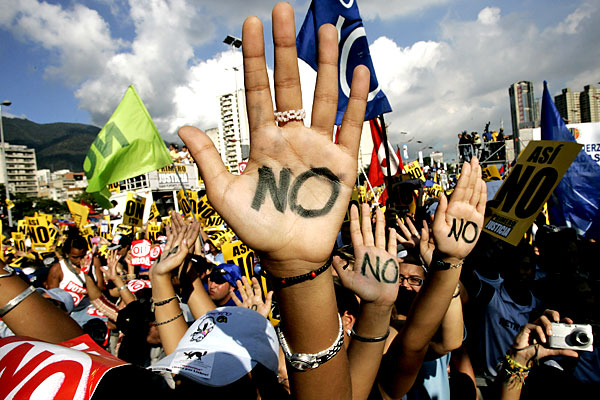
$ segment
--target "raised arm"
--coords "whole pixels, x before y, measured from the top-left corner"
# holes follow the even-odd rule
[[[331,348],[333,357],[316,368],[301,373],[291,365],[315,367],[320,362],[301,363],[296,356],[293,364],[288,364],[292,393],[298,398],[350,398],[350,382],[346,353],[336,351],[340,328],[330,270],[322,271],[312,279],[312,272],[324,266],[330,256],[336,236],[344,217],[356,176],[358,148],[369,86],[369,70],[362,65],[354,71],[350,98],[337,144],[331,140],[337,105],[337,32],[334,26],[326,25],[319,29],[319,65],[313,107],[311,127],[307,128],[302,120],[302,101],[295,41],[294,12],[289,4],[280,3],[275,6],[272,16],[275,67],[274,74],[275,102],[278,112],[291,112],[291,119],[286,120],[282,113],[275,118],[265,60],[262,24],[253,16],[245,21],[242,35],[246,97],[251,141],[249,160],[244,173],[238,177],[229,174],[211,140],[203,132],[191,127],[184,127],[179,132],[199,166],[211,203],[245,244],[259,252],[266,270],[280,283],[286,277],[286,283],[277,285],[276,294],[281,312],[281,331],[292,353],[314,354]],[[302,356],[305,361],[312,357]]]
[[[463,165],[460,179],[449,203],[442,194],[433,224],[433,234],[436,249],[433,254],[427,278],[412,306],[403,329],[393,342],[384,359],[379,376],[380,387],[387,397],[394,398],[401,398],[413,384],[433,336],[438,329],[456,290],[463,260],[473,248],[478,238],[483,222],[486,197],[486,187],[481,178],[481,169],[477,159],[473,158],[471,162]],[[423,228],[421,235],[428,234]]]
[[[376,208],[376,217],[375,236],[372,231],[368,204],[362,204],[362,218],[359,223],[358,209],[352,205],[350,216],[350,230],[355,258],[353,269],[336,263],[335,268],[344,286],[350,289],[361,298],[359,314],[352,330],[352,340],[349,345],[348,352],[352,382],[353,400],[367,399],[372,388],[380,365],[386,338],[389,334],[389,326],[392,308],[398,293],[399,268],[396,256],[396,231],[390,228],[387,250],[386,244],[385,220],[381,209]]]

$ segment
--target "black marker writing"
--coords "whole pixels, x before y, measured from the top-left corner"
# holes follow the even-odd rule
[[[366,276],[366,269],[367,264],[371,273],[377,281],[381,282],[382,280],[386,283],[396,283],[398,279],[399,275],[399,270],[397,262],[392,258],[386,260],[380,268],[380,260],[379,256],[376,256],[376,265],[374,269],[372,264],[368,253],[365,253],[363,261],[361,268],[361,274]],[[389,279],[386,276],[386,270],[392,266],[394,273],[393,278]]]
[[[454,238],[458,243],[460,236],[467,243],[472,243],[476,240],[478,233],[478,225],[471,221],[465,221],[461,218],[460,226],[457,230],[457,221],[454,217],[452,227],[448,236],[449,237],[454,236]],[[470,226],[473,226],[472,235],[468,234],[467,231]]]
[[[264,166],[259,169],[259,177],[256,191],[251,206],[254,210],[259,210],[264,202],[266,197],[266,193],[268,190],[276,210],[282,213],[285,212],[286,204],[289,201],[290,209],[302,217],[307,218],[312,218],[327,214],[333,206],[339,195],[340,189],[340,180],[332,171],[327,168],[312,168],[299,175],[295,180],[289,193],[289,200],[288,198],[288,191],[290,184],[291,176],[291,172],[288,168],[281,169],[278,187],[274,173],[270,167]],[[298,194],[303,184],[309,179],[314,177],[324,177],[331,185],[331,194],[329,198],[322,208],[318,209],[307,209],[298,203]]]

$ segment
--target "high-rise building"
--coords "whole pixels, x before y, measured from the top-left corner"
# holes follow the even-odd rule
[[[520,150],[519,141],[519,130],[525,128],[533,128],[539,125],[539,121],[537,117],[533,83],[529,81],[521,81],[513,84],[509,87],[509,92],[513,137],[515,141],[515,150],[517,154]]]
[[[240,89],[236,92],[225,94],[219,97],[219,104],[221,117],[219,120],[219,142],[216,146],[220,152],[222,160],[232,173],[236,174],[240,174],[240,164],[248,159],[249,153],[249,130],[246,112],[244,89]]]
[[[4,143],[4,147],[6,155],[6,170],[8,177],[8,182],[3,168],[0,168],[0,183],[7,184],[10,193],[14,194],[21,193],[31,197],[37,197],[38,193],[37,166],[35,150],[23,145],[12,145],[8,143]],[[0,165],[2,165],[2,152],[0,152]]]
[[[586,85],[580,95],[581,122],[600,122],[600,89],[592,85]]]
[[[570,124],[583,122],[581,121],[580,98],[580,92],[572,92],[570,88],[562,89],[562,93],[554,97],[556,107],[564,121]]]

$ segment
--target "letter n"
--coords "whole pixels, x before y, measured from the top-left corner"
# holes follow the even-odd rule
[[[259,210],[265,200],[266,192],[269,191],[272,200],[276,209],[282,213],[285,211],[287,199],[287,194],[290,182],[291,172],[289,169],[285,168],[280,171],[279,186],[277,186],[274,174],[271,168],[266,166],[264,166],[258,169],[259,175],[257,187],[251,207],[256,210]]]

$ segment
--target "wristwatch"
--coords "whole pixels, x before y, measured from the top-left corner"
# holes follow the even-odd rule
[[[335,356],[339,351],[343,345],[344,335],[341,318],[338,313],[339,325],[339,330],[337,339],[330,347],[320,352],[312,354],[302,353],[292,353],[280,327],[280,323],[276,328],[279,340],[285,356],[287,360],[293,368],[299,371],[303,371],[315,369]]]

